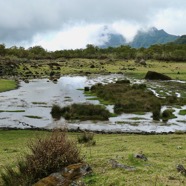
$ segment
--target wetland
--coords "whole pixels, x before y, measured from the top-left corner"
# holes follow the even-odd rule
[[[124,73],[113,73],[106,75],[100,74],[78,75],[63,75],[55,82],[46,78],[30,79],[28,83],[20,79],[19,88],[11,91],[0,93],[0,102],[1,106],[0,117],[0,128],[42,128],[46,129],[63,128],[67,128],[70,130],[89,130],[99,132],[107,132],[152,133],[164,133],[180,131],[185,132],[186,130],[186,122],[184,112],[186,108],[185,103],[185,81],[171,80],[173,81],[151,81],[137,78]],[[53,105],[58,105],[61,107],[65,107],[74,104],[91,104],[104,106],[112,115],[105,122],[98,119],[87,119],[79,120],[78,118],[68,119],[68,120],[63,117],[59,120],[53,119],[50,113]],[[165,120],[159,119],[154,121],[152,111],[155,106],[151,103],[157,103],[160,98],[167,101],[163,101],[160,113],[167,109],[172,109],[174,116]],[[122,86],[121,81],[131,82],[126,86],[132,87],[133,93],[131,91],[127,91],[125,97],[122,97],[123,93],[119,90]],[[99,90],[96,95],[95,91],[95,87],[101,84],[106,90]],[[85,87],[92,88],[92,91],[84,91]],[[140,94],[143,90],[145,85],[145,89],[144,93]],[[145,104],[145,108],[140,107]],[[135,93],[134,97],[130,96]],[[144,100],[147,103],[143,104]]]

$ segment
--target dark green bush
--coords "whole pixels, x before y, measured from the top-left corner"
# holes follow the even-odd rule
[[[62,115],[61,114],[61,107],[58,105],[53,105],[52,108],[51,112],[50,112],[53,118],[57,120],[59,120],[60,119]]]
[[[69,119],[87,120],[108,120],[108,119],[110,116],[111,115],[107,109],[106,111],[106,108],[100,105],[86,104],[72,104],[72,105],[64,107],[61,109],[61,113],[64,118],[68,120]]]
[[[146,84],[133,84],[132,87],[134,89],[146,89],[147,88]]]
[[[157,108],[153,110],[152,113],[153,115],[152,116],[153,120],[158,121],[159,121],[161,117],[161,113],[159,109],[158,110]]]
[[[163,111],[162,114],[162,119],[163,121],[167,121],[167,120],[177,117],[173,114],[174,110],[172,109],[167,109]]]
[[[115,82],[118,83],[123,84],[121,83],[126,84],[124,83],[129,84],[130,84],[130,80],[126,79],[122,80],[119,80]]]
[[[150,103],[153,105],[152,112],[153,115],[152,116],[153,120],[159,121],[161,118],[161,105],[159,101],[155,102]]]

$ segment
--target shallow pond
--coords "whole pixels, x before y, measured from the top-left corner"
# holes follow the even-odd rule
[[[186,121],[185,116],[180,116],[178,113],[180,109],[186,109],[186,106],[179,109],[176,109],[175,113],[178,117],[176,119],[172,119],[165,123],[161,122],[154,122],[151,117],[152,113],[146,113],[142,115],[130,114],[123,114],[119,116],[109,118],[109,121],[102,122],[100,121],[67,121],[62,118],[62,119],[58,121],[54,121],[51,117],[50,112],[53,104],[57,104],[63,107],[64,106],[74,103],[82,103],[87,102],[95,104],[99,104],[99,101],[95,100],[89,100],[90,97],[85,96],[83,90],[85,86],[90,86],[96,83],[106,83],[113,82],[119,79],[125,79],[124,75],[113,74],[109,75],[94,75],[86,77],[87,76],[65,76],[60,78],[56,84],[46,79],[42,79],[32,80],[28,83],[21,82],[19,89],[10,91],[8,92],[0,93],[0,127],[20,128],[24,128],[39,127],[50,129],[55,128],[60,128],[67,127],[72,129],[76,129],[78,128],[83,130],[86,129],[95,131],[118,132],[157,132],[157,133],[174,131],[178,130],[182,131],[186,131]],[[106,107],[109,111],[113,112],[113,107],[114,106],[110,105]]]

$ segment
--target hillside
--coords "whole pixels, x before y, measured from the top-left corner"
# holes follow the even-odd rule
[[[175,40],[174,43],[179,44],[186,44],[186,35],[182,35],[182,36]]]
[[[179,38],[179,36],[169,34],[162,29],[160,30],[154,27],[153,27],[146,31],[139,30],[135,36],[132,42],[128,43],[127,43],[125,38],[124,37],[124,36],[119,33],[107,33],[108,39],[103,45],[99,46],[101,48],[113,47],[117,47],[123,45],[129,45],[134,48],[140,48],[142,47],[147,48],[155,44],[163,44],[167,43],[172,42]],[[180,42],[179,39],[178,42]]]
[[[102,48],[115,47],[117,47],[123,45],[127,45],[126,40],[121,34],[117,33],[107,33],[107,36],[108,40],[102,45],[98,47]]]

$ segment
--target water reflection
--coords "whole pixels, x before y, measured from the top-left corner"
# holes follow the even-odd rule
[[[41,79],[33,80],[28,83],[21,82],[19,89],[7,92],[0,93],[0,109],[8,112],[0,112],[0,127],[16,127],[20,128],[35,127],[40,127],[52,129],[53,128],[61,128],[66,127],[74,129],[78,128],[84,130],[84,129],[100,131],[110,131],[133,132],[139,132],[143,131],[150,132],[154,131],[157,132],[166,132],[178,130],[186,131],[185,116],[178,115],[179,109],[175,110],[175,114],[180,117],[170,120],[166,123],[152,121],[151,113],[146,113],[143,115],[127,114],[123,114],[119,116],[115,117],[109,118],[109,121],[103,122],[85,121],[81,122],[77,121],[73,122],[68,122],[63,119],[57,121],[53,121],[50,114],[51,108],[53,104],[57,104],[63,107],[64,106],[74,103],[82,103],[87,102],[95,104],[99,104],[99,101],[95,100],[88,100],[86,96],[83,93],[82,89],[86,86],[91,86],[96,83],[107,83],[115,81],[126,78],[122,75],[113,74],[109,75],[102,76],[93,75],[88,77],[84,76],[65,76],[60,78],[56,84],[46,79]],[[113,107],[114,106],[110,105],[106,108],[111,112],[113,112]],[[38,116],[42,118],[40,119],[34,118],[34,116]],[[22,109],[22,112],[11,112],[13,111],[17,111]],[[25,117],[27,116],[32,116],[33,118]],[[180,109],[186,109],[185,106]]]

